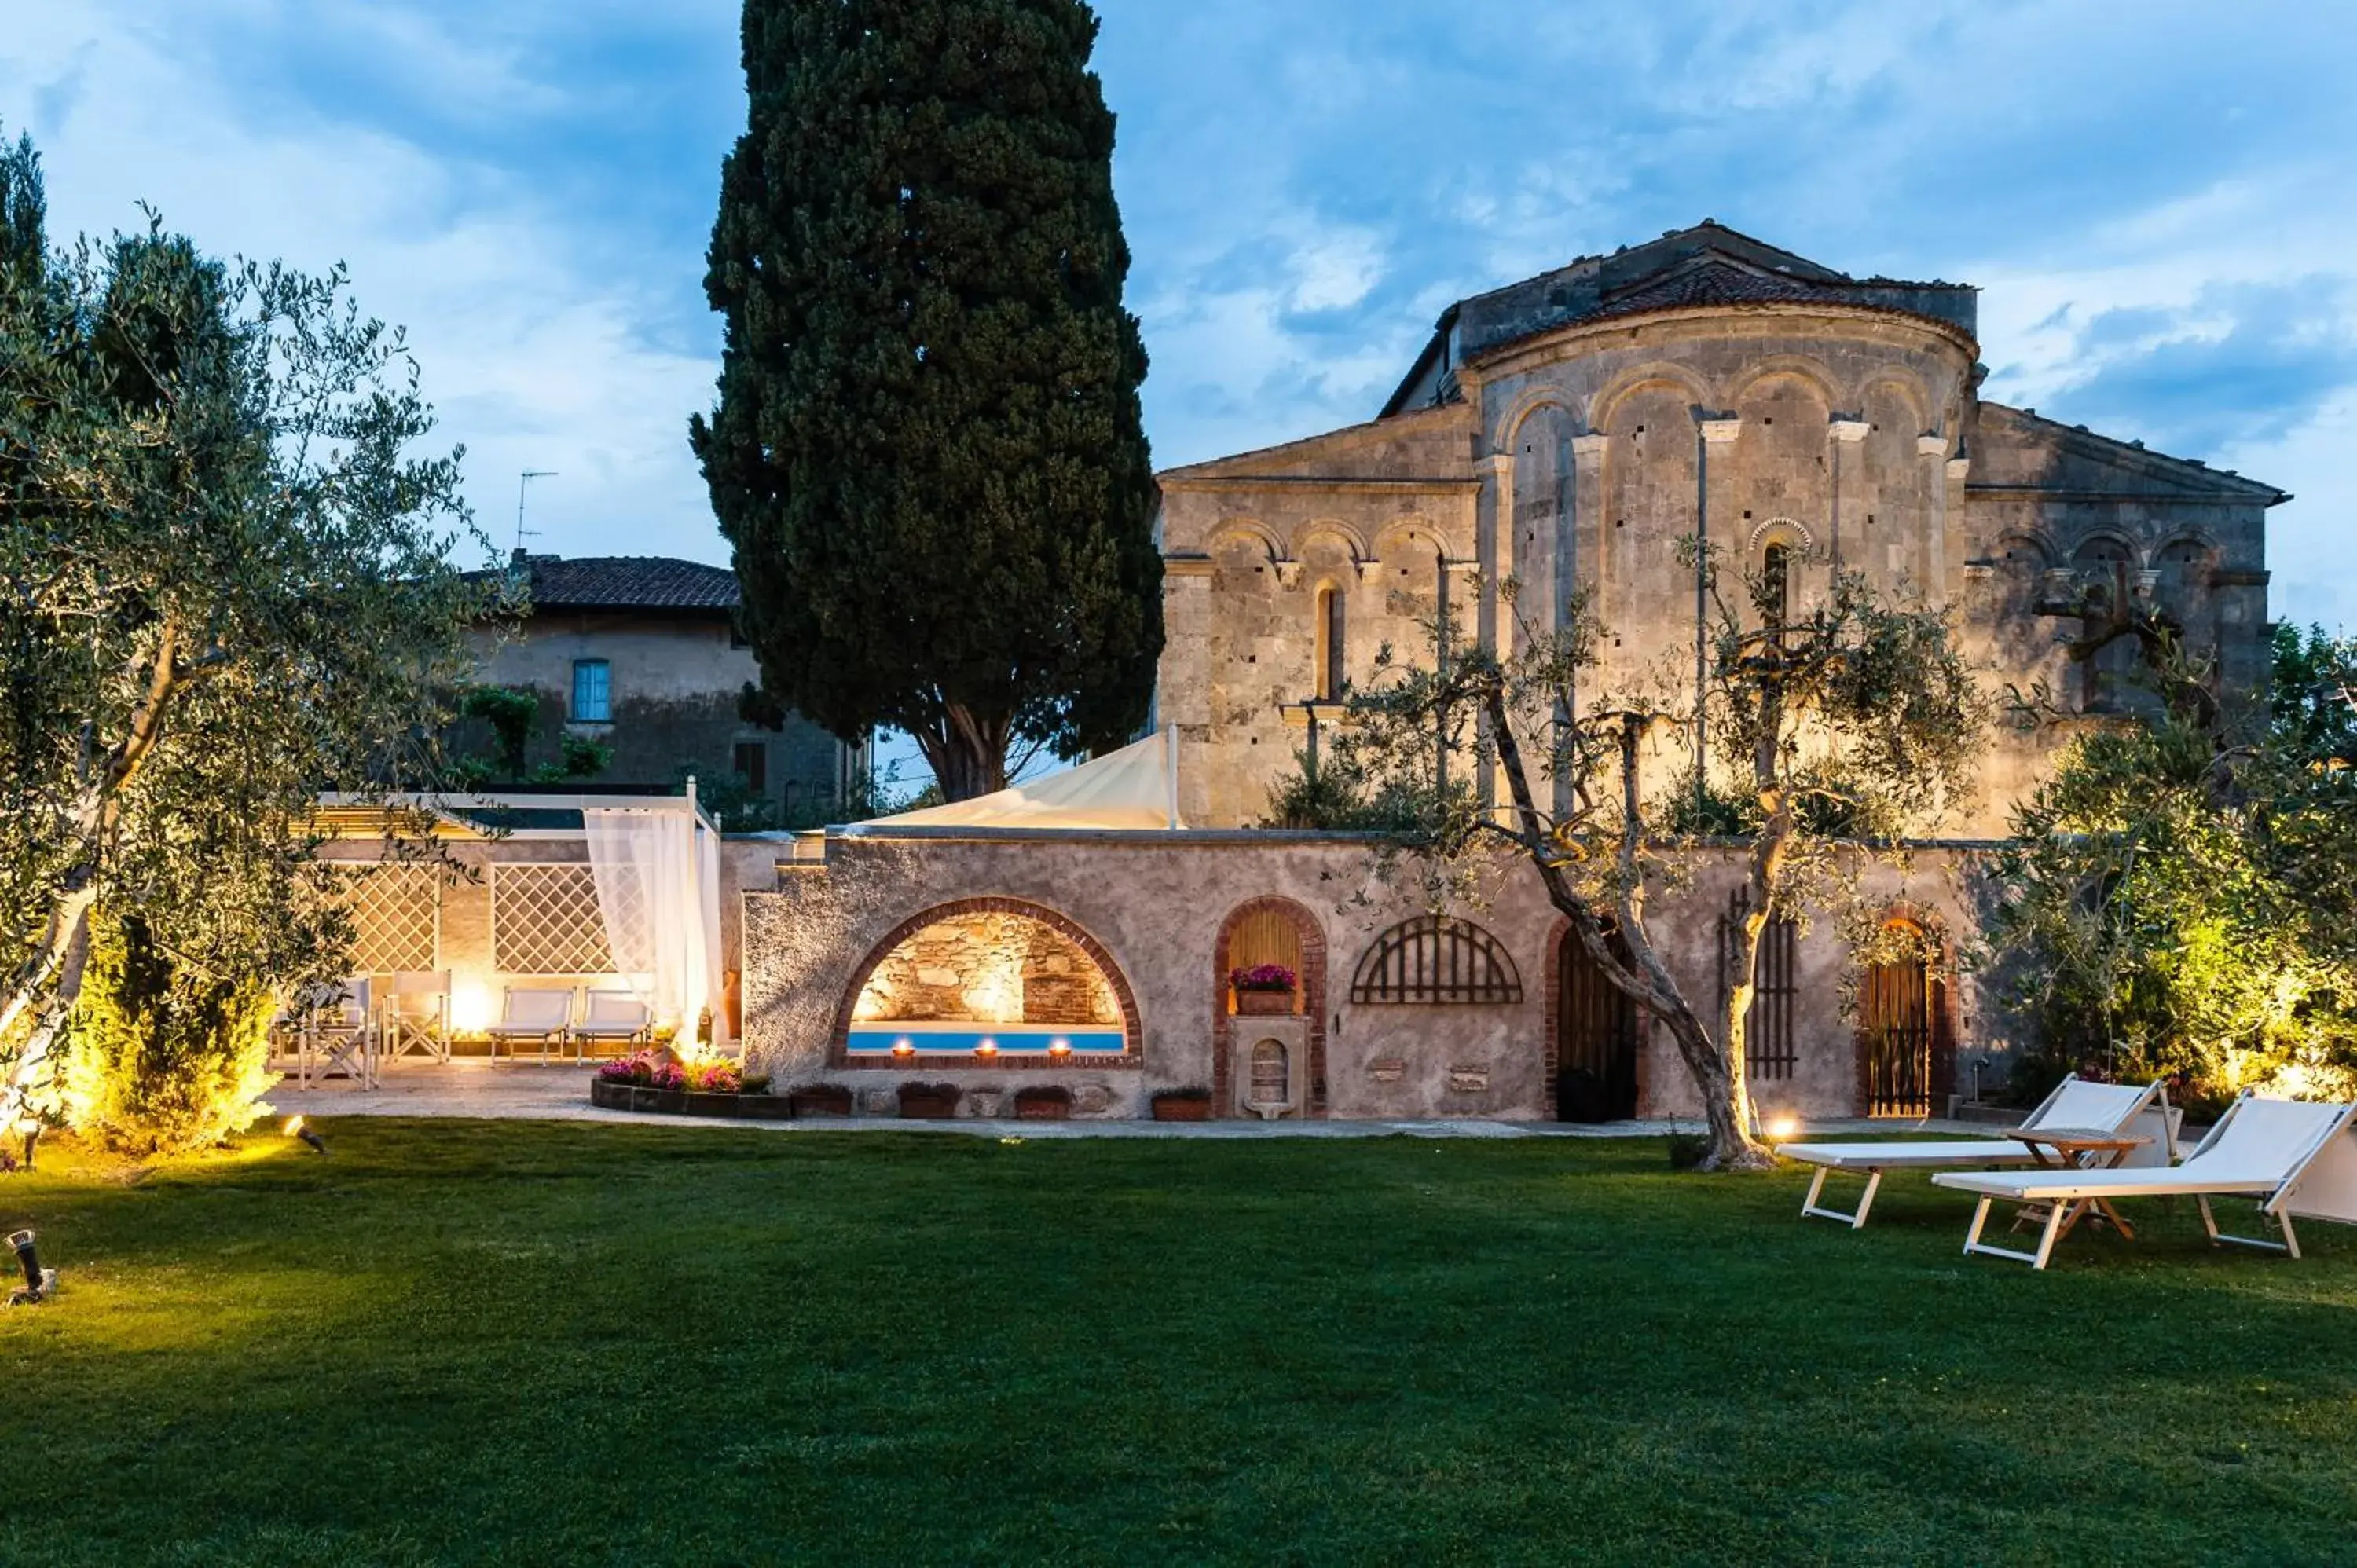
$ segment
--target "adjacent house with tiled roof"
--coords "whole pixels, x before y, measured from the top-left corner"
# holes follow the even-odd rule
[[[774,729],[741,716],[740,696],[759,679],[753,652],[735,633],[739,585],[728,569],[665,556],[574,557],[518,553],[507,569],[528,593],[530,607],[521,626],[480,633],[484,682],[534,692],[541,698],[526,768],[556,760],[566,733],[597,740],[611,748],[611,765],[583,786],[601,789],[671,787],[692,771],[711,802],[759,800],[780,820],[815,820],[838,800],[863,762],[860,751],[791,713]]]

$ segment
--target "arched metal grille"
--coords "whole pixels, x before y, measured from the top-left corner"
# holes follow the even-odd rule
[[[1506,950],[1488,932],[1475,924],[1447,917],[1419,916],[1384,931],[1361,957],[1353,979],[1350,998],[1354,1004],[1451,1004],[1519,1003],[1523,995],[1518,972]]]

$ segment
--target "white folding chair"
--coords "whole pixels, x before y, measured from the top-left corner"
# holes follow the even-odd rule
[[[546,1064],[552,1045],[561,1052],[571,1020],[573,992],[569,989],[537,987],[511,987],[504,990],[500,1018],[488,1027],[492,1064],[496,1065],[501,1043],[508,1044],[511,1060],[518,1042],[531,1041],[538,1043],[540,1062]]]
[[[342,1075],[371,1090],[377,1086],[379,1031],[372,982],[367,977],[357,977],[321,989],[310,1012],[307,1033],[307,1063],[302,1080]]]
[[[567,1031],[576,1049],[576,1059],[586,1059],[586,1049],[591,1045],[603,1042],[619,1042],[631,1045],[643,1044],[651,1038],[652,1017],[648,1004],[630,993],[594,988],[585,993],[582,1015]]]
[[[450,1056],[450,1029],[451,971],[404,972],[387,975],[382,1015],[383,1058],[393,1061],[414,1051],[447,1064]]]

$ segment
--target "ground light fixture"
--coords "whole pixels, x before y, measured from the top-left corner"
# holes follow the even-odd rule
[[[917,1051],[912,1040],[904,1037],[898,1040],[892,1047],[892,1056],[904,1059],[913,1057]]]
[[[1802,1122],[1797,1116],[1790,1112],[1781,1112],[1767,1120],[1764,1130],[1770,1141],[1779,1143],[1790,1141],[1798,1136],[1802,1130]]]
[[[328,1151],[324,1139],[306,1124],[306,1118],[300,1114],[287,1119],[283,1130],[287,1136],[297,1139],[317,1154],[324,1155]]]
[[[1072,1055],[1072,1047],[1068,1040],[1060,1037],[1051,1041],[1048,1048],[1048,1056],[1060,1062]]]
[[[974,1054],[979,1058],[986,1059],[993,1058],[997,1056],[999,1048],[995,1040],[985,1037],[974,1047]]]
[[[12,1306],[40,1304],[54,1294],[57,1287],[57,1273],[54,1268],[45,1269],[40,1265],[37,1251],[35,1232],[28,1229],[14,1232],[7,1238],[24,1274],[25,1284],[10,1294],[6,1305]]]
[[[35,1168],[37,1146],[44,1123],[37,1118],[25,1118],[16,1123],[16,1130],[23,1138],[22,1168],[29,1172]]]

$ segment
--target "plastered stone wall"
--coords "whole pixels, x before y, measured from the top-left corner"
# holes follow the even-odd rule
[[[1325,950],[1323,1078],[1304,1098],[1338,1118],[1544,1117],[1551,1112],[1549,1004],[1562,922],[1530,874],[1501,865],[1487,906],[1465,912],[1504,947],[1522,980],[1519,1002],[1469,1005],[1369,1005],[1350,1000],[1351,977],[1378,933],[1424,909],[1379,878],[1367,843],[1336,835],[1180,833],[1003,839],[832,838],[824,864],[780,863],[768,891],[742,866],[744,1033],[748,1054],[784,1083],[834,1081],[882,1098],[911,1078],[996,1091],[1043,1081],[1066,1084],[1086,1114],[1141,1117],[1155,1090],[1248,1083],[1250,1047],[1276,1037],[1297,1062],[1308,1052],[1301,1020],[1224,1019],[1228,994],[1216,953],[1220,929],[1241,905],[1273,897],[1307,910]],[[1010,898],[1052,911],[1089,933],[1120,970],[1137,1003],[1142,1049],[1136,1068],[1063,1069],[1007,1059],[963,1069],[831,1067],[828,1049],[839,1011],[863,963],[898,926],[930,908],[973,897]],[[1857,1031],[1842,1011],[1844,948],[1831,921],[1813,927],[1799,942],[1798,1068],[1792,1079],[1757,1085],[1763,1107],[1815,1115],[1851,1115],[1857,1105]],[[1732,856],[1698,863],[1687,886],[1656,901],[1651,926],[1687,993],[1707,1008],[1718,1004],[1718,921],[1741,870]],[[1868,895],[1953,931],[1965,929],[1953,854],[1929,850],[1902,869],[1877,864],[1859,873]],[[1692,1114],[1697,1104],[1664,1030],[1645,1032],[1640,1059],[1640,1114]],[[1960,987],[1955,1022],[1960,1053],[1986,1051],[1969,987]],[[1222,1074],[1211,1053],[1222,1036],[1234,1058]],[[742,840],[730,847],[747,858],[764,846]]]
[[[1702,527],[1729,562],[1756,570],[1773,543],[1813,557],[1792,582],[1796,608],[1822,595],[1834,564],[1863,572],[1886,591],[1950,609],[1989,693],[2040,697],[2064,716],[2039,729],[1997,731],[1975,801],[1937,831],[1964,837],[2002,834],[2009,808],[2083,723],[2134,703],[2128,645],[2075,662],[2059,645],[2081,625],[2033,607],[2098,580],[2174,618],[2196,655],[2215,656],[2230,706],[2256,701],[2268,666],[2264,511],[2280,497],[2269,487],[1978,400],[1970,315],[1937,320],[1824,304],[1686,309],[1512,338],[1452,369],[1462,401],[1162,476],[1167,633],[1157,715],[1188,740],[1181,803],[1191,824],[1232,827],[1263,818],[1271,782],[1291,770],[1318,682],[1320,589],[1346,586],[1348,672],[1363,682],[1379,647],[1424,657],[1417,624],[1448,585],[1457,625],[1512,647],[1519,617],[1548,628],[1576,589],[1587,593],[1607,633],[1592,690],[1691,689],[1696,586],[1678,543]],[[1497,584],[1519,582],[1516,606],[1499,603]]]
[[[845,759],[843,743],[796,714],[775,732],[747,722],[738,715],[739,693],[759,677],[751,650],[733,646],[726,619],[643,614],[576,612],[536,615],[512,639],[479,636],[484,682],[534,691],[541,700],[525,760],[529,768],[559,757],[561,736],[569,731],[602,741],[613,749],[612,764],[585,789],[600,783],[673,786],[685,768],[708,782],[728,778],[735,770],[734,748],[742,742],[767,748],[765,796],[777,806],[798,806],[838,798]],[[612,719],[603,724],[577,724],[571,714],[573,661],[589,658],[608,661]],[[462,732],[465,744],[488,746],[489,730],[476,723]]]

